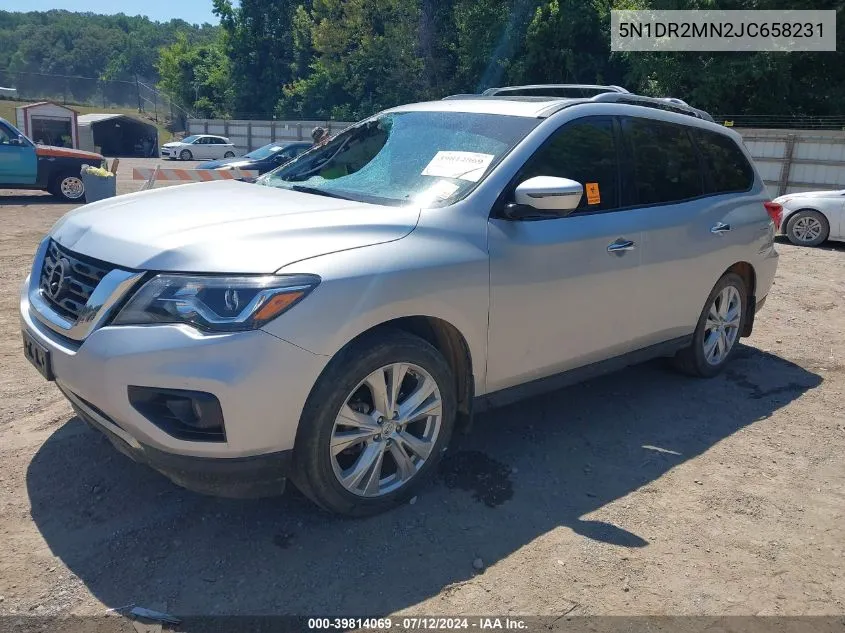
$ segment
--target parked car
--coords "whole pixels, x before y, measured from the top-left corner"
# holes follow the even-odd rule
[[[261,147],[239,158],[229,158],[202,163],[196,167],[200,169],[230,169],[235,168],[258,171],[260,175],[278,167],[291,160],[312,147],[312,143],[306,142],[288,142],[286,143],[271,143]]]
[[[167,159],[176,159],[184,161],[193,160],[202,160],[228,158],[233,158],[237,155],[235,147],[228,138],[211,135],[191,135],[179,141],[175,141],[164,144],[161,148],[161,157]]]
[[[70,148],[37,145],[6,120],[0,117],[0,189],[43,190],[67,202],[84,202],[85,192],[84,184],[81,175],[81,167],[86,164],[96,167],[106,167],[105,159],[102,155]]]
[[[106,434],[118,449],[193,490],[231,496],[278,494],[288,477],[319,506],[347,515],[367,515],[402,503],[432,474],[457,424],[478,411],[655,357],[672,357],[677,368],[693,376],[714,377],[729,362],[741,337],[748,336],[773,282],[778,259],[774,244],[781,208],[771,202],[738,134],[688,106],[621,93],[574,99],[477,96],[402,106],[381,112],[250,184],[228,180],[172,187],[93,204],[60,220],[40,245],[20,299],[25,354],[46,379],[55,380],[80,417]]]
[[[819,191],[790,194],[778,197],[774,201],[784,206],[782,231],[793,244],[804,246],[816,246],[828,240],[845,241],[845,190]]]

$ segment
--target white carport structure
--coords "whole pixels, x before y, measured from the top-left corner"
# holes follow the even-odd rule
[[[123,114],[94,113],[78,116],[79,148],[90,151],[96,151],[108,156],[156,156],[158,149],[158,131],[154,124]]]

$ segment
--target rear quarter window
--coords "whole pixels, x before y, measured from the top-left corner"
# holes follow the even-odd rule
[[[752,186],[754,179],[754,172],[752,167],[742,151],[734,140],[724,135],[696,128],[692,133],[703,158],[707,171],[707,185],[708,193],[723,193],[748,191]]]

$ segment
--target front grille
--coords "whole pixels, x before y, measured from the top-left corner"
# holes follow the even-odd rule
[[[58,313],[71,321],[76,322],[88,300],[101,280],[114,268],[108,264],[72,253],[51,240],[45,256],[39,284],[43,299]]]

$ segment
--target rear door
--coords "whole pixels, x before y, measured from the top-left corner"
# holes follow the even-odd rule
[[[218,159],[222,159],[227,151],[232,151],[234,147],[230,144],[227,144],[223,138],[213,137],[210,140],[210,144],[209,148],[213,155],[212,158]]]
[[[739,172],[729,179],[731,186],[716,184],[707,169],[707,159],[699,149],[699,138],[715,136],[722,149],[710,159],[723,174],[727,159],[724,153],[734,143],[731,139],[698,128],[640,117],[625,117],[621,120],[630,186],[626,193],[630,205],[647,210],[644,218],[643,233],[641,298],[648,327],[649,343],[656,343],[687,335],[693,331],[705,302],[714,285],[727,268],[737,261],[747,261],[757,239],[762,239],[769,220],[759,199],[747,192],[753,183],[753,172],[743,157],[744,166],[737,165]],[[723,191],[732,187],[745,189],[747,193]]]
[[[0,183],[27,186],[36,184],[37,176],[37,158],[34,146],[27,139],[19,140],[20,134],[15,130],[0,121]]]

